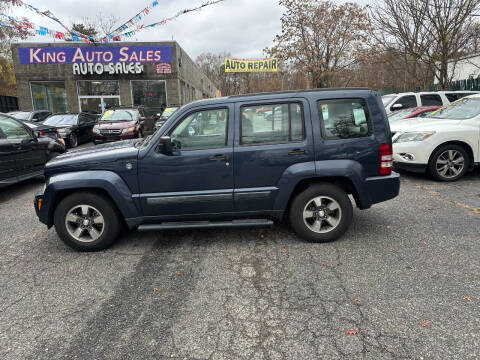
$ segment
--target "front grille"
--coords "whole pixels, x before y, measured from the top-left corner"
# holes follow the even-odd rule
[[[100,130],[100,133],[103,135],[116,135],[121,133],[123,131],[119,129],[109,129],[107,130]]]

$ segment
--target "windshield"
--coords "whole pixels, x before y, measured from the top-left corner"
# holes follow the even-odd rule
[[[405,110],[400,110],[393,113],[389,116],[388,115],[388,119],[390,122],[399,120],[403,119],[409,115],[410,115],[417,111],[414,109],[403,109]]]
[[[460,119],[460,120],[472,118],[480,114],[480,98],[463,98],[455,102],[445,106],[433,112],[429,116],[430,118],[449,119]]]
[[[43,122],[43,124],[48,125],[55,125],[53,126],[60,125],[76,125],[77,123],[77,115],[71,114],[64,114],[62,115],[53,115],[47,118],[48,119]]]
[[[101,121],[132,121],[136,120],[138,113],[138,111],[133,109],[126,110],[120,109],[116,110],[107,110],[103,115],[100,120]]]
[[[396,98],[396,95],[386,95],[382,96],[382,102],[385,107]]]
[[[167,119],[172,115],[173,115],[174,112],[178,110],[178,107],[169,107],[165,109],[161,116],[162,118]]]
[[[15,113],[10,113],[8,114],[17,119],[23,120],[27,120],[29,118],[30,114],[30,112],[17,112]]]

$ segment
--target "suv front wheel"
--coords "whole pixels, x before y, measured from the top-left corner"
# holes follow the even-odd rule
[[[110,246],[118,236],[121,226],[115,206],[108,198],[100,194],[83,192],[81,193],[75,193],[64,198],[58,205],[55,210],[54,217],[54,223],[56,231],[60,238],[69,246],[77,250],[84,251],[95,251],[104,249]]]
[[[317,184],[311,186],[295,197],[292,203],[289,216],[291,225],[296,233],[301,237],[308,241],[315,242],[328,242],[336,240],[344,234],[348,228],[351,222],[353,214],[352,204],[347,194],[340,188],[332,184]]]
[[[443,146],[442,146],[435,151],[432,156],[429,165],[429,172],[433,178],[439,181],[455,181],[462,177],[467,172],[469,165],[469,156],[463,147],[453,144],[448,144]]]

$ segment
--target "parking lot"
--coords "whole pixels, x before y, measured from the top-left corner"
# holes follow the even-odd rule
[[[94,253],[76,253],[61,242],[54,231],[39,223],[32,204],[34,194],[44,186],[40,180],[33,180],[0,190],[0,241],[2,245],[0,280],[0,358],[5,359],[95,359],[147,358],[158,359],[398,359],[474,359],[480,357],[480,173],[478,169],[456,183],[436,183],[422,176],[402,173],[401,196],[365,211],[354,210],[354,224],[341,240],[327,244],[311,244],[298,239],[284,223],[267,228],[173,231],[152,233],[126,232],[110,250]]]

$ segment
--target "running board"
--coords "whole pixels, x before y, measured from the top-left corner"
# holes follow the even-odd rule
[[[158,230],[181,229],[204,228],[212,228],[235,227],[265,226],[269,226],[273,225],[273,221],[266,219],[240,219],[242,220],[222,221],[198,221],[176,222],[165,222],[157,224],[144,224],[139,226],[138,229],[140,231],[153,231]]]

